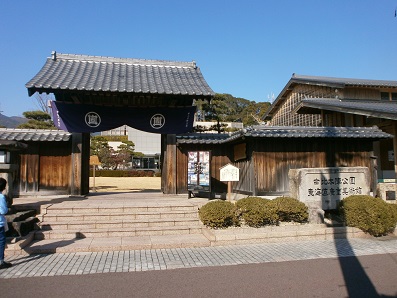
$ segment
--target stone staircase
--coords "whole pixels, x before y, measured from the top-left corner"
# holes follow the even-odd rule
[[[40,222],[41,230],[35,233],[35,240],[52,239],[96,238],[101,237],[132,237],[136,236],[169,235],[200,234],[203,227],[198,218],[197,209],[194,205],[183,205],[124,207],[87,207],[63,208],[56,205],[50,207],[46,209],[46,213],[41,215]]]
[[[22,254],[95,251],[165,248],[192,247],[210,246],[210,241],[201,233],[204,227],[198,217],[198,206],[191,203],[182,202],[162,204],[155,203],[143,205],[118,205],[112,206],[108,204],[80,204],[68,206],[68,204],[55,204],[41,207],[41,213],[37,216],[40,221],[39,225],[40,229],[34,232],[34,237],[31,243],[25,246],[19,253],[8,251],[8,254]]]

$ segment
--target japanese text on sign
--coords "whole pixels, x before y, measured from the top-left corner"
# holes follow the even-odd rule
[[[308,196],[340,196],[359,195],[364,193],[362,187],[356,185],[356,176],[351,176],[349,177],[345,177],[323,178],[319,179],[317,178],[313,179],[313,185],[316,186],[312,188],[308,188]]]

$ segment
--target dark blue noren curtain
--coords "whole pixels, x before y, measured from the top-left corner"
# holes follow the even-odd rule
[[[53,115],[53,122],[57,128],[70,132],[77,132],[81,133],[90,132],[98,132],[113,129],[125,125],[144,131],[152,133],[167,134],[176,134],[190,132],[193,126],[194,114],[196,110],[196,106],[186,107],[152,107],[148,108],[116,107],[79,104],[74,104],[52,101],[51,103]]]

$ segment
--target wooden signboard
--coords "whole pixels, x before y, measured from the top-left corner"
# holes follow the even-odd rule
[[[228,164],[220,168],[220,181],[228,182],[228,192],[227,196],[229,201],[231,201],[231,197],[232,187],[231,182],[235,181],[239,181],[239,168],[236,167],[230,164]]]
[[[220,168],[220,181],[239,181],[239,168],[236,167],[230,164],[228,164]]]
[[[97,165],[101,165],[101,164],[97,155],[94,155],[90,156],[90,161],[89,159],[90,165],[94,166],[93,167],[93,189],[94,193],[96,191],[95,184],[95,170]]]

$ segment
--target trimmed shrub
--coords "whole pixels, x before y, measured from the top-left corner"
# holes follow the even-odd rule
[[[395,214],[391,206],[380,198],[376,198],[366,195],[353,195],[342,200],[340,204],[340,209],[343,215],[345,221],[348,226],[356,227],[367,233],[376,237],[386,235],[394,230],[396,223]]]
[[[279,197],[271,201],[271,202],[276,210],[279,220],[283,222],[291,222],[303,223],[308,221],[308,207],[302,202],[294,198],[290,197]]]
[[[235,205],[228,201],[216,200],[217,201],[212,201],[202,206],[199,210],[199,215],[200,219],[203,223],[205,225],[212,228],[226,228],[237,224],[238,222],[235,213]]]
[[[388,202],[388,204],[390,207],[394,215],[394,217],[397,225],[397,204],[389,204]]]
[[[276,224],[278,217],[275,208],[269,204],[270,200],[258,197],[247,197],[236,202],[237,213],[239,217],[245,224],[251,227],[258,227],[263,226],[267,224]]]
[[[238,210],[244,211],[248,208],[249,208],[252,203],[255,202],[262,203],[266,203],[270,201],[271,200],[259,197],[248,197],[241,199],[236,202],[236,206]]]

